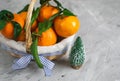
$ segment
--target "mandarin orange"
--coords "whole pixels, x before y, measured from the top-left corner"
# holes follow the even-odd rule
[[[26,22],[27,14],[27,12],[21,12],[20,14],[21,16],[24,20],[24,22]],[[31,31],[34,31],[36,29],[37,25],[37,20],[35,20],[31,27]]]
[[[26,37],[26,34],[24,30],[22,30],[20,34],[17,38],[16,40],[19,41],[25,41]]]
[[[42,35],[38,37],[38,46],[49,46],[55,44],[57,42],[57,38],[56,34],[52,28],[49,28],[49,29],[42,33]],[[38,31],[38,28],[35,30]]]
[[[62,37],[66,37],[70,36],[74,34],[78,31],[80,26],[80,22],[76,16],[61,16],[57,17],[54,21],[54,28],[57,34]]]
[[[7,38],[12,39],[14,35],[14,27],[12,23],[10,22],[8,22],[5,27],[1,30],[1,33]],[[24,27],[24,21],[19,14],[14,14],[14,19],[12,20],[18,23],[19,23],[22,28]]]
[[[48,19],[55,14],[59,12],[59,9],[53,6],[49,5],[46,5],[41,8],[39,13],[40,13],[38,17],[38,21],[40,22],[44,22],[43,21]]]

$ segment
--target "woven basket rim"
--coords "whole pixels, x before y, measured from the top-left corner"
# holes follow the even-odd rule
[[[52,48],[52,49],[59,49],[57,51],[61,49],[61,50],[66,47],[66,45],[71,45],[73,40],[74,41],[75,34],[62,40],[61,41],[53,45],[50,46],[38,46],[38,51],[39,53],[42,53],[40,52],[41,50],[45,50],[46,49],[46,52],[43,52],[43,53],[49,53],[49,51],[52,51],[50,50]],[[10,48],[18,50],[19,51],[25,52],[27,50],[25,49],[25,42],[21,42],[21,41],[16,41],[12,39],[9,39],[5,37],[0,33],[0,42],[1,44],[5,44],[6,46],[10,47]],[[48,51],[49,48],[49,51]],[[48,52],[47,52],[48,51]]]

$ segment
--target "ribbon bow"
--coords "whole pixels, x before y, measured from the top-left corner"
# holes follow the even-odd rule
[[[17,60],[15,62],[12,66],[12,67],[14,70],[21,69],[27,67],[31,60],[33,60],[33,56],[31,55],[26,55]],[[39,58],[42,64],[43,64],[43,68],[46,76],[50,76],[52,72],[52,70],[55,64],[47,59],[43,56],[39,56]]]
[[[15,60],[13,66],[12,64],[12,68],[15,70],[20,69],[27,67],[31,60],[33,60],[33,56],[29,54],[16,50],[9,47],[4,44],[1,44],[1,47],[6,50],[12,52],[16,54],[18,54],[22,56],[20,59]],[[67,49],[67,46],[64,50],[55,52],[53,53],[43,54],[39,54],[39,58],[42,64],[43,64],[43,68],[46,76],[50,76],[52,74],[52,70],[55,64],[49,60],[44,57],[44,56],[48,56],[57,55],[64,54]]]

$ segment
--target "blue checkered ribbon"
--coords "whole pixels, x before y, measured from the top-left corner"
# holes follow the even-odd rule
[[[25,68],[27,67],[31,60],[33,60],[33,56],[31,55],[26,55],[17,60],[15,62],[12,66],[13,69],[15,70]],[[43,56],[39,56],[40,60],[43,65],[43,68],[46,76],[50,76],[52,72],[51,72],[55,64],[47,59]]]
[[[6,50],[14,53],[19,55],[23,55],[22,56],[21,58],[15,60],[13,65],[12,66],[13,69],[15,70],[19,69],[26,68],[31,61],[32,59],[33,61],[33,56],[30,54],[25,53],[11,48],[3,44],[1,44],[1,47]],[[64,54],[67,49],[67,46],[65,49],[61,51],[57,51],[53,53],[39,54],[39,58],[42,64],[43,64],[43,68],[46,76],[50,76],[52,72],[52,70],[55,64],[49,60],[44,57],[45,56],[59,55]]]

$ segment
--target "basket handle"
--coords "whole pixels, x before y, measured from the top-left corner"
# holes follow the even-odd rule
[[[25,28],[26,28],[25,32],[26,30],[26,52],[30,53],[30,47],[32,43],[31,30],[31,22],[30,24],[31,21],[32,13],[34,6],[36,2],[36,0],[31,0],[28,10],[26,21]]]

